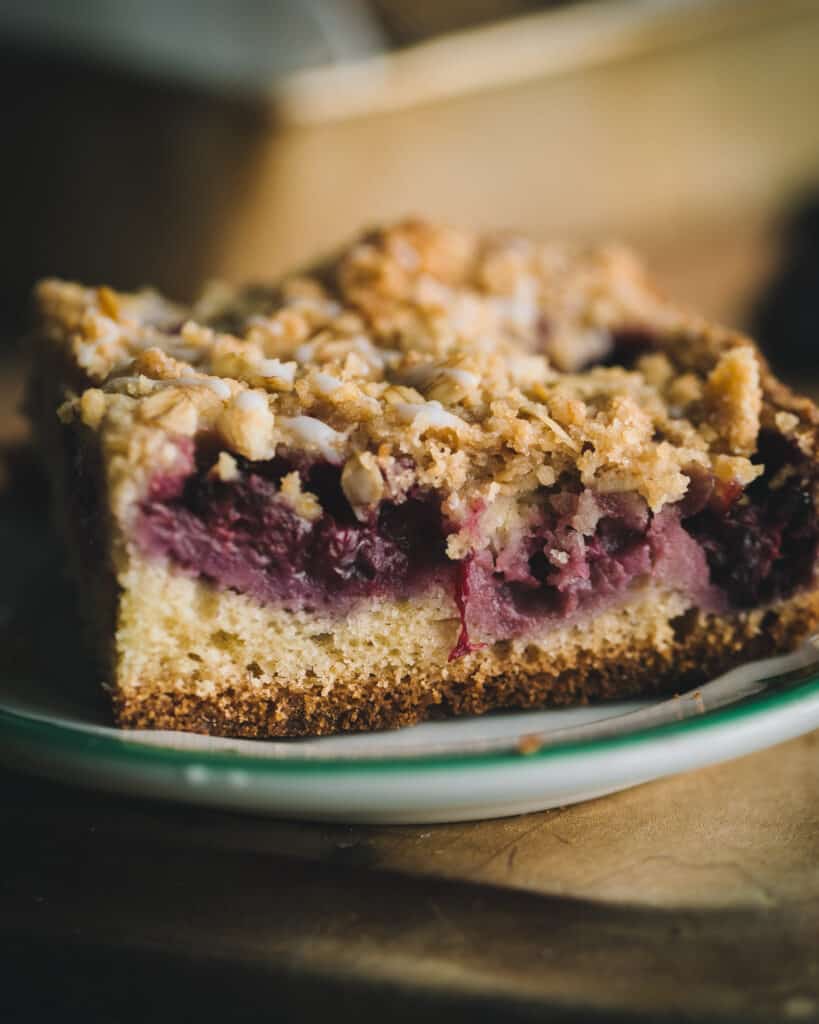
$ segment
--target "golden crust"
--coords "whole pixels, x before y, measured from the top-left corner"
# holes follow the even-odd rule
[[[444,679],[438,671],[418,671],[386,687],[375,677],[348,676],[337,679],[329,692],[318,680],[310,685],[262,687],[244,673],[225,677],[217,690],[207,693],[171,688],[165,675],[142,679],[137,686],[118,686],[113,695],[116,720],[121,727],[177,729],[209,734],[249,737],[289,737],[394,728],[436,718],[483,713],[500,708],[530,709],[646,695],[679,693],[747,660],[791,649],[815,630],[819,621],[819,594],[797,597],[775,608],[719,617],[691,610],[664,623],[671,630],[671,641],[658,648],[650,635],[624,637],[621,643],[578,648],[567,658],[555,660],[548,646],[513,649],[503,644]]]
[[[258,602],[246,595],[218,590],[209,584],[150,559],[135,557],[120,582],[124,590],[119,603],[115,676],[121,688],[139,688],[160,671],[168,686],[182,692],[208,694],[221,690],[225,679],[239,679],[261,690],[310,689],[316,681],[326,693],[357,678],[364,687],[400,688],[411,677],[470,683],[517,657],[530,661],[546,651],[554,669],[571,668],[580,649],[595,649],[601,657],[633,642],[643,642],[660,651],[673,641],[673,632],[667,623],[685,612],[691,603],[682,595],[647,588],[627,595],[627,604],[561,624],[555,628],[534,630],[522,637],[449,661],[461,627],[451,594],[436,586],[406,601],[369,600],[358,605],[341,618],[329,611],[296,611]]]

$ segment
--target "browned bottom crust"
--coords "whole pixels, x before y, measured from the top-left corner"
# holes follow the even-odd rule
[[[248,737],[288,737],[395,728],[437,718],[485,713],[500,708],[529,709],[683,691],[746,661],[793,649],[819,625],[819,594],[802,595],[770,610],[738,613],[728,618],[689,611],[674,621],[674,640],[661,651],[649,645],[625,646],[604,658],[594,650],[578,651],[574,665],[555,671],[548,652],[531,647],[519,654],[497,643],[472,672],[448,679],[408,677],[389,687],[379,686],[376,680],[337,680],[330,693],[323,693],[320,683],[294,688],[281,686],[263,694],[239,680],[206,697],[167,689],[162,679],[143,681],[139,689],[114,694],[115,717],[120,727],[175,729],[209,734]]]

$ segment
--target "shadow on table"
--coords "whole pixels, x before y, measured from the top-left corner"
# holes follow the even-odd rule
[[[43,794],[34,783],[21,791],[18,813],[10,816],[14,842],[3,849],[3,912],[0,916],[0,950],[8,979],[0,989],[2,1020],[40,1020],[57,1008],[68,1008],[96,1020],[147,1020],[156,1005],[190,1019],[194,1014],[224,1012],[229,1020],[308,1020],[332,1014],[332,1020],[417,1020],[419,1013],[433,1020],[692,1020],[779,1021],[819,1004],[815,938],[819,930],[819,900],[773,909],[666,911],[517,891],[497,886],[424,878],[331,863],[312,863],[215,844],[209,848],[187,842],[181,829],[165,828],[171,812],[141,830],[120,829],[102,800],[73,813],[68,793],[65,817],[21,813],[23,803],[36,809]],[[0,792],[6,811],[16,792],[11,778]],[[30,1017],[10,1016],[27,1005]],[[214,827],[231,828],[223,815]]]

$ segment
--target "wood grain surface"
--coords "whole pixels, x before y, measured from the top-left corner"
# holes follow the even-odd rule
[[[393,1019],[409,1019],[421,1011],[438,1019],[593,1019],[592,1011],[609,1019],[814,1020],[819,1006],[816,944],[819,933],[819,821],[816,808],[819,737],[815,734],[759,755],[580,806],[505,821],[421,828],[350,828],[288,824],[83,793],[6,774],[0,785],[4,830],[0,948],[19,981],[37,963],[37,1000],[57,994],[73,1006],[115,1009],[126,991],[133,991],[144,1012],[153,985],[196,986],[192,1006],[210,998],[211,965],[218,969],[214,985],[245,990],[246,1008],[262,1009],[267,998],[293,1014],[317,1010],[361,1017],[387,1000]]]

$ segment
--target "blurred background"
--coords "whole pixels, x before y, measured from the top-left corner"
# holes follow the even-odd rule
[[[476,226],[508,227],[542,237],[623,239],[640,247],[666,290],[721,320],[758,328],[780,368],[794,372],[813,366],[819,321],[819,211],[811,199],[819,182],[819,3],[812,0],[587,0],[583,3],[524,0],[0,0],[0,71],[4,129],[0,193],[0,297],[0,338],[9,341],[25,327],[31,283],[46,273],[129,288],[150,282],[179,298],[188,298],[206,278],[269,278],[323,253],[374,221],[413,213]]]

